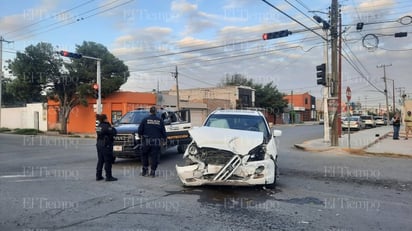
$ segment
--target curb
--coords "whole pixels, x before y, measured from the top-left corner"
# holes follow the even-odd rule
[[[388,152],[380,153],[372,152],[365,150],[372,146],[376,144],[382,140],[388,138],[392,132],[393,131],[389,131],[381,135],[375,137],[377,137],[377,138],[373,140],[368,144],[362,147],[358,147],[352,148],[338,146],[334,147],[330,146],[331,147],[312,147],[306,144],[315,140],[312,140],[306,141],[301,144],[294,144],[294,147],[301,150],[306,151],[324,152],[333,151],[340,151],[349,154],[364,156],[388,157],[397,158],[408,158],[408,159],[412,158],[412,156],[410,155],[395,153]]]

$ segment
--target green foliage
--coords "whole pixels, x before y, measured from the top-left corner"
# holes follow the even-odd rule
[[[221,85],[226,86],[239,86],[237,85],[247,86],[251,87],[255,89],[255,106],[260,108],[264,108],[268,110],[273,113],[278,113],[283,112],[283,110],[287,105],[287,100],[284,99],[284,94],[278,91],[277,87],[273,85],[273,81],[264,85],[254,83],[253,79],[248,79],[244,76],[240,74],[235,74],[231,76],[227,74],[224,80],[223,79]]]
[[[0,128],[0,133],[9,132],[11,131],[11,129],[3,127]]]
[[[14,134],[27,135],[36,135],[40,133],[44,133],[36,129],[15,129],[11,132]]]
[[[225,78],[223,79],[221,85],[224,86],[240,86],[240,85],[244,86],[248,86],[253,87],[253,81],[252,79],[248,79],[241,74],[237,73],[232,75],[226,74]]]
[[[85,42],[81,45],[76,45],[76,53],[78,53],[91,57],[101,58],[101,93],[103,97],[106,96],[119,89],[121,85],[125,83],[130,74],[126,65],[120,60],[108,51],[107,48],[100,44],[93,42]],[[97,64],[96,60],[87,59],[88,58],[73,59],[71,64],[66,65],[70,71],[71,75],[76,76],[81,81],[89,84],[87,88],[82,88],[80,92],[87,95],[92,96],[93,92],[92,86],[97,80],[96,70],[97,68]]]
[[[68,118],[72,109],[78,105],[87,105],[87,98],[93,95],[93,85],[97,80],[97,61],[92,59],[83,58],[79,59],[73,59],[62,57],[54,50],[52,45],[47,43],[40,43],[35,46],[31,45],[27,47],[24,52],[17,52],[15,60],[8,60],[8,68],[15,78],[7,81],[6,88],[6,94],[11,94],[12,98],[10,104],[18,102],[26,103],[37,102],[45,102],[46,96],[59,102],[59,119],[62,125],[62,132],[66,133],[66,128]],[[82,46],[77,44],[75,52],[87,56],[101,59],[101,80],[102,96],[107,95],[119,89],[121,85],[125,83],[129,75],[128,67],[120,60],[113,55],[103,45],[92,42],[83,42]]]
[[[272,111],[273,112],[278,113],[283,112],[283,109],[288,105],[287,100],[284,99],[284,94],[278,91],[277,87],[273,86],[273,81],[265,85],[257,84],[254,85],[255,91],[255,103],[256,107],[266,108],[267,109],[271,109]]]
[[[36,45],[31,45],[25,48],[25,52],[17,52],[15,60],[8,60],[8,70],[12,73],[15,78],[6,86],[6,92],[12,93],[12,96],[18,101],[26,103],[39,102],[44,102],[46,97],[40,93],[44,90],[47,84],[55,78],[60,76],[60,71],[62,66],[62,62],[56,59],[55,56],[52,45],[47,43],[39,43]]]

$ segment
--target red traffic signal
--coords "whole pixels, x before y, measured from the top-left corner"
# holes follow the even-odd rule
[[[64,50],[60,51],[60,55],[66,57],[79,59],[82,58],[82,55],[77,53],[67,52],[69,51],[62,51]]]
[[[94,83],[93,86],[93,97],[97,99],[99,94],[99,85],[96,83]]]

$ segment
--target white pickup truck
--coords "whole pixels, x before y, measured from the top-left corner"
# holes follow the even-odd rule
[[[123,117],[114,124],[118,134],[114,137],[113,152],[115,158],[138,158],[141,154],[141,141],[137,133],[138,128],[142,120],[149,115],[149,109],[137,109],[126,113]],[[177,146],[178,152],[183,153],[191,140],[188,130],[191,129],[190,116],[189,110],[174,111],[161,109],[163,110],[158,110],[158,116],[164,120],[167,136],[167,144],[162,150],[162,152],[173,146]]]

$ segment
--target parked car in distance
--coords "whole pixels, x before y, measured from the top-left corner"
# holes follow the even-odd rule
[[[376,124],[374,119],[372,115],[361,115],[361,117],[360,115],[361,119],[365,125],[365,127],[373,128],[376,127]]]
[[[342,129],[351,130],[360,130],[365,128],[365,125],[362,120],[360,116],[349,116],[351,117],[346,117],[342,119]]]
[[[180,166],[176,165],[177,174],[182,183],[186,186],[215,185],[234,185],[240,186],[263,185],[271,187],[275,185],[278,171],[277,169],[278,139],[282,132],[279,130],[271,130],[266,119],[262,113],[258,111],[246,110],[216,110],[209,115],[202,126],[189,130],[192,140],[188,146],[183,156],[186,162],[185,166]]]
[[[386,117],[382,116],[374,116],[374,118],[376,126],[388,125],[387,124],[388,122]]]

